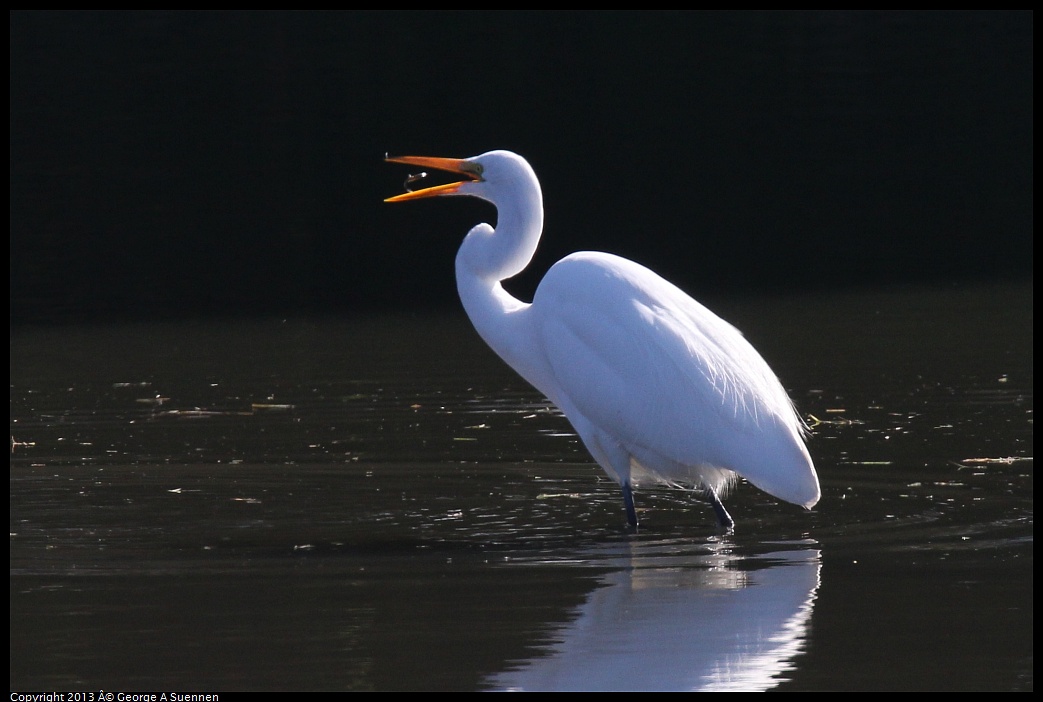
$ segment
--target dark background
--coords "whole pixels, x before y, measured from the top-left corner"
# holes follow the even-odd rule
[[[468,227],[496,215],[484,202],[455,199],[384,205],[381,199],[400,192],[408,168],[382,163],[384,153],[469,157],[499,147],[528,157],[544,184],[547,233],[535,263],[510,287],[527,297],[551,262],[576,249],[618,252],[652,267],[698,296],[921,283],[959,285],[985,280],[1032,279],[1032,14],[1024,12],[897,13],[883,12],[734,13],[602,12],[81,13],[11,12],[11,323],[252,315],[333,314],[456,307],[452,258]]]

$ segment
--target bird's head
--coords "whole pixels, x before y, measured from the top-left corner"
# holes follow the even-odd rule
[[[502,195],[510,194],[515,197],[528,190],[539,196],[539,186],[531,167],[523,158],[509,151],[492,151],[478,156],[466,159],[413,156],[385,157],[386,162],[405,164],[422,168],[429,168],[449,172],[465,178],[458,181],[410,191],[386,199],[385,202],[399,202],[441,195],[468,195],[478,197],[499,205],[504,203]],[[427,174],[408,177],[405,184],[407,191],[410,184],[419,180]]]

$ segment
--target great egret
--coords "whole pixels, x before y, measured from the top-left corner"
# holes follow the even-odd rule
[[[804,426],[784,388],[761,356],[739,331],[656,273],[627,259],[601,252],[574,252],[551,267],[540,283],[531,304],[515,299],[500,282],[523,271],[532,259],[542,234],[544,214],[540,182],[526,160],[502,149],[471,158],[387,157],[386,161],[452,172],[465,180],[408,192],[386,199],[388,203],[445,195],[474,196],[491,202],[498,210],[497,227],[479,223],[467,233],[455,259],[457,286],[464,307],[478,333],[498,355],[563,411],[596,461],[622,488],[628,523],[638,526],[632,487],[646,480],[696,488],[710,500],[722,527],[731,528],[734,523],[719,499],[739,475],[777,498],[811,509],[820,499],[819,481],[803,438]]]

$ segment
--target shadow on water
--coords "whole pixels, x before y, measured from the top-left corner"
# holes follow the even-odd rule
[[[761,348],[814,428],[811,449],[822,477],[824,500],[809,514],[741,484],[727,503],[739,526],[733,536],[717,533],[711,510],[680,490],[650,489],[636,494],[643,528],[627,533],[618,489],[592,464],[564,419],[482,346],[464,320],[389,318],[347,321],[286,321],[13,330],[11,341],[11,689],[23,689],[1025,689],[1032,690],[1032,286],[855,295],[829,299],[731,301],[716,306]]]

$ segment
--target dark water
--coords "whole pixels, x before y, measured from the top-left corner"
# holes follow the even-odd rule
[[[483,347],[463,318],[242,322],[13,330],[11,338],[11,689],[70,691],[285,689],[1033,689],[1033,388],[1031,284],[1020,286],[718,302],[714,307],[745,331],[776,369],[815,429],[811,447],[823,485],[823,501],[809,514],[742,484],[726,503],[738,525],[733,535],[718,533],[710,510],[680,490],[655,489],[637,493],[642,529],[628,534],[618,488],[590,461],[565,420]]]

